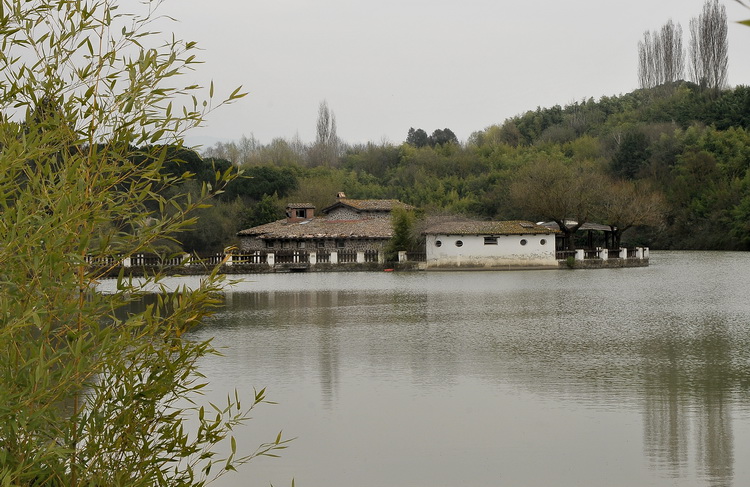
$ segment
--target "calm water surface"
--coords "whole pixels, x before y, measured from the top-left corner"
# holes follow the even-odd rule
[[[285,435],[298,437],[280,459],[263,459],[218,482],[217,486],[282,485],[341,487],[452,486],[750,486],[750,253],[653,252],[649,268],[563,271],[387,273],[329,273],[252,275],[226,293],[226,308],[194,335],[198,340],[212,337],[225,356],[208,358],[202,365],[217,401],[236,387],[250,397],[253,388],[268,387],[268,397],[279,404],[259,407],[250,426],[237,433],[247,449],[283,430]]]

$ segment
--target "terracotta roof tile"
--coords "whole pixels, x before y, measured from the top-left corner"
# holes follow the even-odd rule
[[[265,239],[301,239],[324,238],[392,238],[392,227],[390,219],[335,220],[329,220],[317,217],[312,219],[299,222],[290,223],[285,219],[244,230],[238,232],[238,236],[253,236]]]
[[[542,234],[557,233],[557,231],[531,222],[518,220],[516,221],[453,221],[437,223],[427,228],[424,233],[429,234],[470,235],[499,235]]]
[[[406,204],[394,199],[378,199],[360,200],[344,198],[340,198],[337,202],[330,206],[321,210],[324,214],[339,206],[347,206],[359,211],[391,211],[395,208],[412,209],[414,208],[410,205]]]

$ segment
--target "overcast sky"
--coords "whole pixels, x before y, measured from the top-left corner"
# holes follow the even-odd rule
[[[451,128],[462,141],[472,133],[531,109],[627,93],[637,88],[637,45],[646,30],[657,30],[670,19],[682,26],[684,47],[688,46],[689,19],[699,16],[705,0],[536,0],[211,0],[169,0],[160,11],[179,20],[170,26],[180,38],[199,42],[205,62],[196,75],[203,85],[214,79],[218,92],[227,93],[240,84],[250,95],[210,116],[206,127],[194,131],[187,142],[209,144],[214,140],[235,140],[252,134],[264,144],[276,137],[290,138],[298,134],[304,142],[314,141],[318,105],[325,99],[336,117],[339,137],[350,143],[385,140],[402,143],[410,126],[431,132],[438,128]],[[729,85],[750,84],[750,28],[734,23],[750,17],[750,12],[732,0],[723,0],[729,22]]]

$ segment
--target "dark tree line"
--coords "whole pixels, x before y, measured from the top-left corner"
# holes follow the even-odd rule
[[[407,134],[406,143],[415,147],[433,147],[440,146],[451,143],[458,144],[458,140],[455,134],[448,128],[434,130],[432,134],[428,136],[424,130],[420,128],[416,129],[410,128]]]

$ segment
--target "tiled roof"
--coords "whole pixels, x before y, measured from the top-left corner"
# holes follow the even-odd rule
[[[582,225],[578,230],[584,231],[588,230],[603,231],[607,232],[612,231],[612,228],[608,225],[587,222]],[[559,230],[559,225],[555,222],[552,221],[540,223],[540,225],[550,228],[554,230]],[[578,223],[574,221],[566,220],[565,223],[568,228],[572,227]]]
[[[265,239],[302,239],[325,238],[392,238],[392,227],[390,219],[336,220],[329,220],[317,217],[312,219],[299,222],[290,223],[285,219],[240,231],[237,236],[253,236]]]
[[[410,205],[406,204],[394,199],[378,199],[360,200],[344,198],[340,198],[337,202],[330,206],[321,210],[324,214],[339,206],[347,206],[359,211],[391,211],[395,208],[412,209],[414,208]]]
[[[501,235],[542,234],[557,233],[557,231],[528,221],[453,221],[451,222],[443,222],[434,224],[425,230],[424,234],[463,235]]]
[[[311,203],[289,203],[285,206],[288,208],[307,209],[315,209],[315,205]]]

